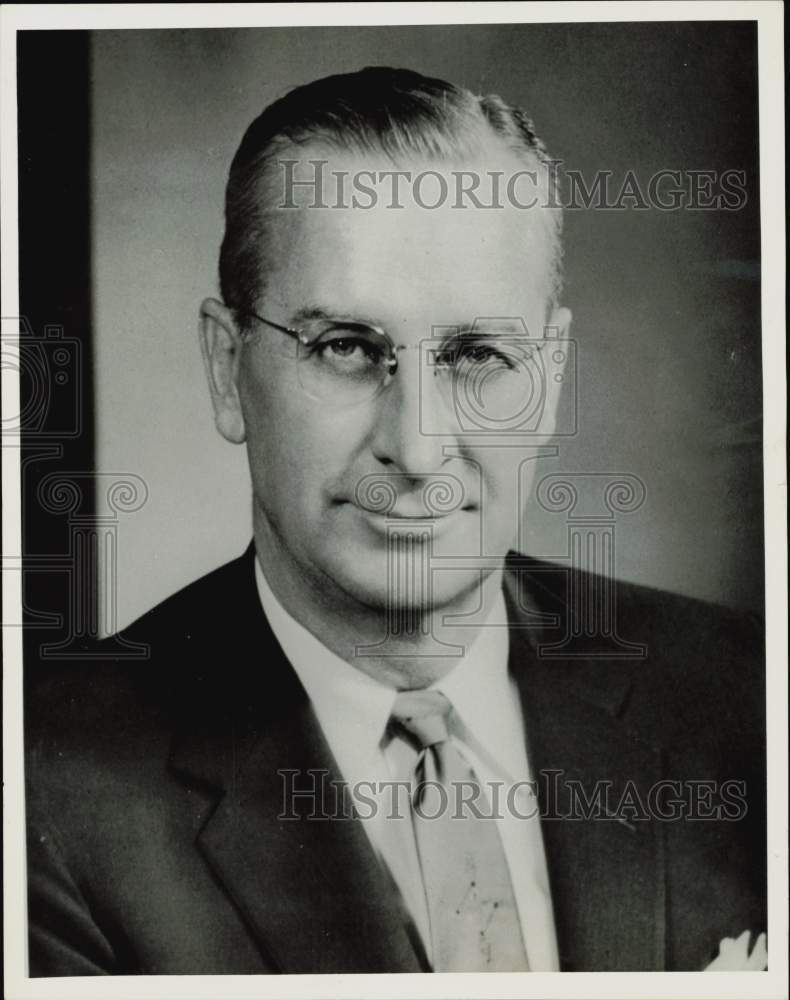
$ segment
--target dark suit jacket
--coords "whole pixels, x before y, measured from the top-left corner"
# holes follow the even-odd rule
[[[27,707],[30,975],[297,973],[419,971],[424,968],[399,911],[395,896],[358,820],[283,819],[283,769],[324,769],[339,777],[305,693],[268,627],[257,598],[252,550],[172,597],[127,630],[126,639],[150,644],[146,661],[107,660],[31,669]],[[506,581],[511,627],[510,668],[520,683],[532,768],[542,771],[543,830],[563,970],[698,970],[711,959],[721,937],[765,928],[764,749],[762,641],[760,632],[733,612],[629,584],[615,587],[617,636],[609,635],[607,656],[574,628],[573,613],[585,596],[601,594],[602,580],[520,557],[511,559]],[[732,818],[660,819],[649,791],[660,781],[745,782],[746,818],[736,819],[739,795],[704,792],[705,786],[657,786],[678,799],[699,791],[696,813],[722,810]],[[574,781],[589,801],[588,817],[568,817]],[[644,659],[622,659],[623,640],[646,646]],[[607,782],[608,796],[596,804],[594,782]]]

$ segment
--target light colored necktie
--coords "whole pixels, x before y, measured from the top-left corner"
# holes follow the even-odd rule
[[[430,920],[434,972],[464,971],[468,972],[527,971],[528,967],[511,881],[496,821],[488,817],[487,801],[481,794],[477,776],[450,740],[448,717],[452,705],[440,691],[399,692],[394,705],[391,722],[393,731],[408,741],[419,754],[415,770],[416,788],[412,804],[412,813]],[[475,803],[479,816],[464,800]]]

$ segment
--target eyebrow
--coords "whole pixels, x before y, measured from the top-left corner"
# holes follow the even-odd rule
[[[301,308],[294,313],[291,318],[291,324],[297,326],[302,323],[318,320],[330,322],[351,322],[379,328],[383,330],[385,326],[380,319],[347,312],[334,310],[318,305],[309,305]]]
[[[490,316],[486,317],[477,317],[463,329],[473,331],[490,329],[505,330],[515,333],[523,333],[527,326],[526,322],[523,317],[501,317]]]
[[[478,333],[485,334],[493,329],[522,334],[525,327],[525,321],[520,317],[482,317],[478,316],[466,322],[444,323],[432,324],[431,330],[442,330],[441,339],[452,339],[453,336]],[[297,328],[302,324],[316,320],[321,321],[339,323],[345,322],[369,326],[389,333],[388,326],[381,319],[341,310],[336,310],[317,304],[310,304],[300,308],[291,316],[290,325]]]

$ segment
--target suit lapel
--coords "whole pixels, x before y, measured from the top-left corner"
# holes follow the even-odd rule
[[[242,916],[270,965],[288,973],[422,971],[400,910],[397,894],[379,862],[358,819],[309,819],[322,786],[331,792],[340,775],[304,691],[268,627],[256,594],[252,547],[235,565],[202,613],[207,624],[181,653],[180,686],[175,699],[181,717],[171,754],[171,767],[180,778],[206,793],[215,807],[197,835],[197,847]],[[562,636],[563,598],[551,599],[552,587],[544,576],[537,583],[542,615],[525,609],[510,578],[511,668],[520,685],[532,770],[538,774],[545,843],[562,969],[572,970],[636,970],[664,968],[664,916],[662,839],[656,824],[626,811],[619,822],[604,815],[613,812],[631,787],[642,802],[660,774],[658,751],[630,735],[617,716],[628,691],[627,667],[597,662],[541,659],[534,650],[541,637]],[[591,800],[593,817],[570,819],[573,790]],[[314,782],[318,794],[297,798],[291,811],[284,794],[288,780],[299,790]],[[609,792],[596,819],[596,786]]]
[[[368,972],[384,970],[420,971],[393,894],[358,818],[342,818],[342,803],[332,801],[340,778],[310,709],[305,706],[273,726],[254,747],[222,801],[200,835],[198,845],[275,964],[286,972]],[[313,792],[287,801],[286,784],[296,788]],[[324,810],[336,818],[320,818]]]
[[[203,671],[196,687],[201,688],[171,752],[171,767],[185,780],[212,788],[217,805],[198,835],[197,846],[242,915],[266,957],[282,973],[313,973],[422,971],[400,911],[397,893],[375,854],[358,818],[342,817],[342,799],[334,806],[341,778],[306,695],[265,621],[254,587],[252,559],[236,604],[238,632],[229,627],[225,636],[235,635],[232,649],[223,649],[227,671]],[[306,795],[288,796],[287,789],[308,790]],[[325,812],[340,818],[320,818]],[[257,623],[253,631],[244,621]]]
[[[648,791],[660,777],[660,753],[630,734],[618,717],[630,686],[626,667],[587,660],[542,660],[538,652],[540,642],[562,637],[563,600],[545,601],[547,577],[536,588],[542,593],[541,606],[555,616],[539,620],[518,598],[511,578],[508,599],[511,618],[511,668],[519,683],[525,719],[530,763],[538,782],[543,835],[552,892],[561,968],[568,971],[603,970],[655,970],[664,968],[664,882],[662,832],[656,821],[649,820],[641,807],[648,802]]]

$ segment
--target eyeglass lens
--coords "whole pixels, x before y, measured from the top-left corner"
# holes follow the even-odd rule
[[[472,408],[492,421],[507,421],[510,426],[519,414],[529,423],[542,405],[546,379],[539,342],[522,336],[466,332],[443,339],[428,339],[419,344],[421,360],[420,371],[423,383],[434,382],[446,404],[455,409],[460,405]],[[306,331],[307,344],[299,342],[297,350],[299,380],[307,395],[339,407],[354,406],[372,398],[386,385],[398,363],[396,351],[389,337],[362,324],[336,324]]]

